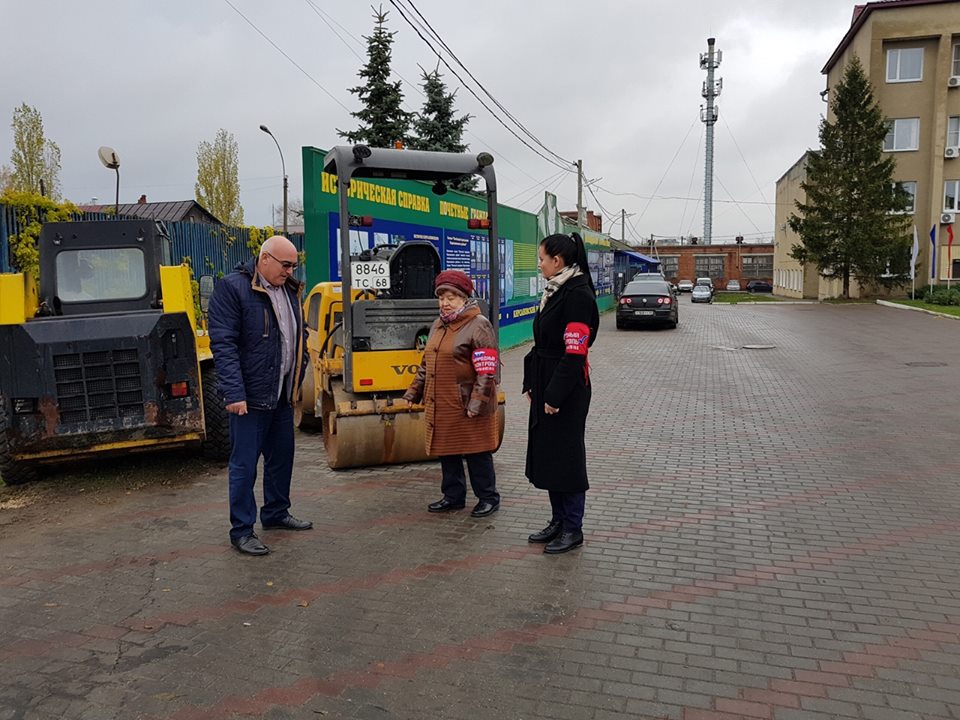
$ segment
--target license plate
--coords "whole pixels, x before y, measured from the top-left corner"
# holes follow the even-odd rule
[[[390,278],[389,263],[385,261],[351,261],[351,286],[355,289],[390,289]]]
[[[651,316],[655,314],[656,313],[652,310],[636,310],[634,315],[645,316]]]

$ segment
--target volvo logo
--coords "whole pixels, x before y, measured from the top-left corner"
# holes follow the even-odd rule
[[[420,365],[414,364],[412,365],[395,365],[391,366],[392,368],[398,376],[402,376],[404,374],[416,374]]]

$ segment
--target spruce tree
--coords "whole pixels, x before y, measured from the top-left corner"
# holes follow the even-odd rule
[[[447,92],[447,88],[437,66],[434,71],[428,72],[421,67],[421,79],[425,98],[422,108],[413,121],[413,129],[414,135],[411,141],[411,147],[421,150],[463,153],[469,148],[462,140],[466,125],[472,117],[468,113],[456,118],[454,104],[456,92]],[[472,191],[477,185],[477,176],[467,176],[447,184],[461,191]]]
[[[403,97],[400,81],[390,82],[392,45],[395,32],[386,31],[387,14],[381,8],[373,11],[376,25],[373,35],[366,37],[368,61],[357,74],[366,83],[348,90],[360,99],[364,107],[360,111],[351,113],[359,122],[359,127],[353,131],[337,131],[339,135],[352,143],[364,143],[372,147],[391,148],[399,141],[406,146],[409,142],[409,130],[412,114],[402,109]]]
[[[799,213],[789,217],[790,227],[800,236],[801,244],[793,246],[789,255],[802,263],[814,265],[821,275],[842,278],[844,298],[849,298],[850,278],[855,278],[862,286],[875,287],[902,284],[909,271],[910,241],[907,231],[912,222],[911,217],[902,213],[909,207],[910,195],[894,182],[895,158],[883,151],[884,138],[891,129],[874,97],[872,87],[858,58],[854,57],[845,68],[842,79],[831,91],[832,122],[822,119],[819,133],[821,149],[807,154],[806,179],[800,184],[807,201],[795,203]]]

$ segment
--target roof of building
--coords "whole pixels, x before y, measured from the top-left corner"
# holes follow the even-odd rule
[[[873,11],[923,5],[939,4],[957,1],[955,0],[879,0],[855,6],[852,19],[851,26],[820,72],[827,74],[840,58],[869,17]]]
[[[117,212],[118,216],[145,218],[166,221],[183,221],[194,207],[208,218],[209,222],[223,224],[218,219],[194,200],[185,201],[153,202],[122,204],[117,205]],[[86,212],[104,212],[114,209],[114,204],[101,204],[99,205],[79,205],[79,209]]]

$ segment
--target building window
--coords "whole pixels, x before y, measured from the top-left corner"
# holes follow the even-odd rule
[[[898,186],[909,194],[910,198],[909,205],[901,212],[908,214],[915,212],[915,202],[917,189],[917,185],[916,181],[897,181],[892,184],[896,187]]]
[[[955,280],[960,279],[960,260],[955,259],[952,260],[951,275],[951,279]]]
[[[913,82],[922,80],[923,68],[923,48],[903,48],[901,49],[892,49],[887,51],[887,72],[886,76],[887,82]]]
[[[917,150],[919,145],[919,118],[902,118],[888,121],[888,131],[883,146],[883,151],[904,151]]]
[[[712,279],[720,279],[724,277],[724,256],[720,255],[699,255],[695,257],[695,277],[709,277]]]
[[[743,278],[770,278],[773,271],[773,254],[750,254],[741,256],[742,274]]]
[[[679,256],[661,256],[661,271],[665,278],[673,278],[677,277],[679,270]]]
[[[944,186],[944,203],[943,210],[946,212],[956,212],[960,211],[960,202],[958,202],[958,196],[960,196],[960,180],[946,180]]]
[[[960,116],[952,116],[948,118],[946,144],[947,147],[960,147]]]
[[[953,51],[952,74],[954,76],[960,76],[960,43],[953,45]]]

